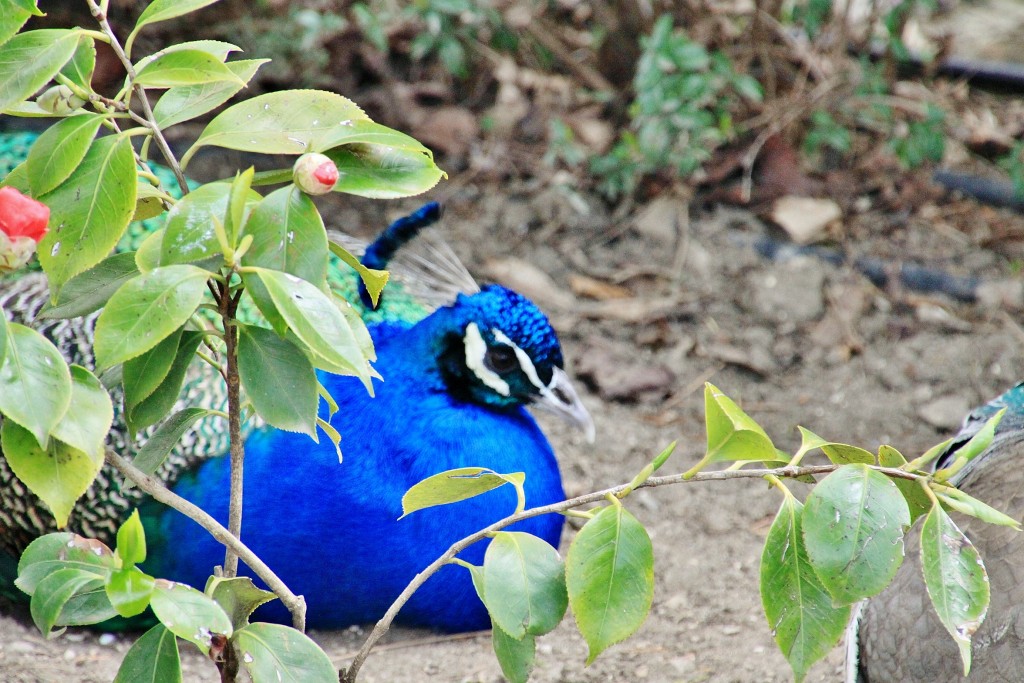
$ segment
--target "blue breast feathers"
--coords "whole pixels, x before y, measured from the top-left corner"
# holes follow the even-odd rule
[[[317,446],[306,436],[273,430],[258,431],[247,439],[243,539],[309,605],[308,625],[319,629],[377,620],[408,582],[456,541],[515,511],[515,492],[508,486],[460,503],[418,511],[401,520],[401,498],[409,487],[428,476],[456,467],[481,466],[500,472],[526,472],[526,500],[531,507],[564,499],[559,469],[547,440],[524,407],[560,374],[561,351],[546,319],[526,298],[494,285],[440,309],[418,323],[401,329],[392,324],[371,329],[378,347],[376,367],[384,381],[374,381],[375,398],[370,398],[357,379],[323,374],[320,379],[341,408],[330,422],[342,434],[343,464],[326,439]],[[490,621],[465,568],[449,566],[430,579],[399,615],[404,623],[456,631],[489,627]],[[183,516],[168,512],[152,525],[155,547],[147,569],[155,574],[201,586],[224,552],[220,546]],[[228,458],[216,458],[179,480],[174,490],[224,520],[229,473]],[[533,533],[557,547],[562,527],[561,517],[550,515],[521,522],[517,529]],[[285,610],[272,602],[257,617],[288,621]],[[464,560],[480,565],[486,545],[480,542],[463,553]],[[489,351],[504,348],[502,364],[487,361]],[[485,339],[481,348],[466,330],[475,327]],[[465,359],[480,353],[480,367]]]

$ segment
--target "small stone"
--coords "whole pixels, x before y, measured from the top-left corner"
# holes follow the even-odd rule
[[[919,408],[918,414],[925,422],[943,431],[950,431],[960,427],[964,416],[970,411],[971,405],[965,397],[954,395],[940,397]]]
[[[721,631],[723,635],[730,636],[736,635],[740,633],[742,629],[738,626],[733,624],[727,624],[722,627]]]
[[[103,646],[109,646],[116,642],[117,638],[114,634],[110,633],[103,633],[98,640],[99,644]]]

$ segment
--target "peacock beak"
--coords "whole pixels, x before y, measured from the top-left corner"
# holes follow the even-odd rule
[[[593,419],[579,397],[565,370],[555,367],[551,382],[541,390],[531,405],[556,415],[571,424],[583,430],[588,443],[593,443],[595,439],[595,427]]]

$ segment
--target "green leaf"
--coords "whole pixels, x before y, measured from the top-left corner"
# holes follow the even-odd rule
[[[173,52],[190,51],[199,51],[212,56],[223,63],[231,53],[243,50],[239,46],[225,41],[202,39],[172,44],[158,51],[140,59],[135,66],[137,72],[160,57]]]
[[[31,96],[48,82],[74,54],[80,37],[76,31],[61,29],[43,29],[20,33],[0,46],[0,111],[20,102]]]
[[[519,639],[526,635],[542,635],[554,629],[564,616],[567,605],[564,566],[557,550],[541,539],[523,532],[497,532],[487,547],[484,562],[484,601],[494,622],[511,637]]]
[[[870,465],[875,464],[876,460],[874,454],[864,449],[851,445],[831,442],[820,446],[821,449],[833,464],[841,464],[860,463]]]
[[[158,268],[128,281],[115,292],[96,322],[94,351],[98,368],[107,368],[135,357],[152,348],[188,321],[202,300],[210,273],[198,267],[187,265],[173,265]]]
[[[334,137],[336,128],[352,126],[355,121],[368,120],[366,114],[352,101],[331,92],[312,90],[290,90],[264,94],[231,106],[213,119],[182,158],[183,168],[200,147],[208,145],[267,154],[300,154],[325,149],[321,143]]]
[[[18,564],[18,576],[15,583],[18,588],[30,595],[34,594],[40,582],[52,573],[61,569],[71,568],[92,573],[95,578],[102,580],[117,567],[114,553],[100,541],[83,537],[69,532],[58,532],[44,535],[31,542],[22,554]]]
[[[152,88],[167,88],[225,81],[233,83],[240,88],[246,86],[244,82],[216,56],[201,50],[177,50],[164,53],[141,68],[137,75],[136,84]]]
[[[50,280],[51,290],[57,291],[72,277],[91,268],[108,256],[127,227],[135,208],[137,183],[134,157],[129,137],[107,136],[94,140],[84,158],[68,179],[55,189],[38,198],[51,208],[50,229],[39,244],[39,260]]]
[[[237,173],[231,184],[228,209],[223,226],[227,243],[221,247],[233,251],[239,247],[239,240],[241,231],[246,219],[246,200],[250,193],[255,169],[251,166],[244,171]]]
[[[238,351],[238,369],[242,385],[257,414],[271,425],[283,430],[307,434],[316,441],[316,418],[318,402],[317,379],[312,365],[303,353],[289,341],[281,338],[268,329],[252,326],[239,326]]]
[[[250,268],[265,288],[277,314],[284,320],[288,327],[311,352],[333,366],[338,371],[359,376],[369,388],[369,368],[365,356],[349,322],[338,309],[329,297],[313,284],[282,272],[260,268]]]
[[[130,54],[132,44],[139,31],[147,25],[179,17],[213,4],[218,0],[155,0],[146,7],[139,17],[135,26],[127,38],[124,49]]]
[[[132,218],[133,221],[141,221],[161,215],[167,206],[173,205],[174,201],[173,197],[162,190],[154,186],[147,180],[140,177],[137,184],[136,205]]]
[[[67,319],[86,315],[102,308],[117,289],[126,282],[139,274],[135,261],[135,252],[126,252],[112,255],[91,268],[68,280],[57,294],[56,298],[42,310],[38,317],[43,318],[60,318]]]
[[[418,195],[434,187],[446,173],[438,168],[427,148],[414,149],[357,143],[328,150],[323,153],[334,161],[339,173],[339,179],[332,191],[379,199],[399,198]]]
[[[121,617],[131,617],[139,615],[149,606],[155,583],[155,579],[134,566],[129,566],[112,573],[108,576],[105,585],[106,595],[111,604]]]
[[[480,495],[508,483],[518,482],[520,486],[525,480],[525,473],[521,472],[501,474],[487,468],[479,467],[468,467],[449,470],[433,475],[415,484],[402,497],[403,517],[415,511],[435,506],[453,503]]]
[[[74,53],[72,57],[59,72],[81,89],[87,92],[93,91],[91,83],[96,64],[96,52],[94,39],[87,35],[81,35]]]
[[[37,332],[20,324],[8,323],[8,346],[0,370],[0,412],[9,420],[17,423],[31,432],[39,444],[47,445],[50,431],[57,425],[70,404],[72,393],[72,385],[70,372],[63,358],[54,345]]]
[[[962,491],[951,487],[933,485],[932,487],[940,501],[947,506],[964,514],[978,518],[987,523],[1010,527],[1017,530],[1021,530],[1021,522],[1003,513]]]
[[[339,464],[343,462],[343,455],[340,447],[341,437],[340,433],[328,422],[317,416],[316,420],[316,424],[328,437],[332,444],[335,448]]]
[[[40,196],[52,190],[68,179],[84,158],[90,147],[104,118],[96,114],[84,113],[64,118],[43,132],[32,146],[26,159],[28,176],[33,196]]]
[[[181,683],[182,679],[179,652],[175,635],[164,626],[158,623],[139,638],[126,653],[113,683]]]
[[[125,565],[143,563],[146,558],[146,544],[145,535],[137,508],[120,527],[116,535],[116,553]]]
[[[910,514],[903,496],[890,479],[863,464],[851,464],[843,466],[823,479],[808,496],[802,515],[804,542],[815,572],[832,597],[836,605],[846,605],[877,594],[889,584],[903,560],[903,532],[910,522]]]
[[[986,615],[990,598],[989,580],[979,552],[941,507],[936,504],[927,515],[921,528],[921,564],[927,590],[939,619],[958,645],[963,663],[963,675],[968,676],[971,664],[971,638],[980,626]]]
[[[951,465],[936,472],[935,481],[945,481],[960,471],[966,464],[985,451],[989,446],[994,438],[996,429],[1008,409],[1004,407],[989,418],[971,438],[968,442],[956,450],[956,457]]]
[[[0,45],[4,44],[20,30],[29,19],[32,13],[20,6],[22,0],[0,0]]]
[[[600,510],[577,534],[569,548],[565,568],[569,602],[579,629],[589,647],[588,665],[609,646],[626,638],[641,626],[649,612],[653,597],[653,549],[649,536],[641,523],[621,505],[610,505]]]
[[[146,441],[138,452],[133,462],[136,468],[149,475],[155,474],[167,456],[185,433],[190,429],[195,422],[204,417],[213,414],[208,409],[195,407],[190,407],[177,412],[170,416]],[[127,489],[135,485],[127,479],[122,486]]]
[[[156,230],[143,240],[135,254],[135,262],[139,271],[143,273],[147,273],[160,266],[160,261],[164,234],[167,231],[163,228]]]
[[[199,345],[202,339],[202,334],[194,331],[184,331],[172,364],[165,378],[151,395],[125,413],[125,418],[130,430],[133,434],[162,420],[175,404],[180,394],[185,375]]]
[[[72,383],[71,403],[61,420],[51,432],[52,436],[62,442],[89,455],[94,460],[102,461],[104,457],[104,443],[112,425],[114,416],[113,407],[109,394],[98,379],[84,367],[73,364],[70,368]]]
[[[168,89],[155,104],[153,112],[157,123],[162,129],[196,118],[218,107],[226,102],[244,87],[235,80],[226,80],[188,86],[182,86]],[[250,60],[238,60],[225,65],[243,84],[247,84],[262,65],[271,60],[265,59],[254,59]]]
[[[259,606],[277,598],[274,593],[258,588],[249,577],[239,577],[227,578],[212,576],[208,579],[204,592],[211,597],[223,608],[230,618],[235,631],[249,625],[249,617]]]
[[[49,637],[53,628],[57,623],[66,603],[76,594],[99,581],[94,574],[74,568],[64,568],[51,573],[39,583],[31,599],[30,610],[33,621],[43,635]]]
[[[174,362],[184,330],[180,327],[147,352],[124,362],[124,370],[122,375],[125,411],[129,413],[156,390],[166,378]]]
[[[252,678],[253,683],[337,683],[338,673],[331,661],[318,645],[297,630],[279,624],[255,623],[238,630],[232,640],[240,657],[242,667]]]
[[[22,482],[52,510],[58,527],[64,527],[76,501],[89,487],[101,469],[103,462],[102,457],[96,458],[54,439],[50,440],[47,448],[41,448],[32,433],[10,420],[5,420],[0,428],[0,445],[11,469]]]
[[[159,620],[175,635],[196,645],[205,655],[209,651],[213,634],[222,634],[230,637],[232,633],[230,620],[222,608],[211,598],[199,591],[186,585],[157,579],[150,601],[150,605]]]
[[[355,270],[363,281],[374,305],[378,303],[380,295],[389,279],[388,271],[368,268],[364,265],[342,245],[330,240],[329,245],[330,251],[344,263]]]
[[[910,513],[911,525],[921,515],[926,513],[931,507],[931,500],[919,482],[895,477],[890,478],[903,495]],[[900,452],[888,445],[881,445],[878,450],[878,461],[880,466],[897,469],[901,468],[906,464],[906,460]]]
[[[197,188],[175,204],[167,214],[161,249],[160,262],[163,266],[200,261],[223,253],[215,232],[214,221],[223,221],[230,201],[231,184],[223,182],[215,182]],[[248,197],[252,201],[258,201],[261,197],[251,190]]]
[[[328,242],[323,221],[312,199],[294,185],[290,184],[271,193],[254,208],[247,221],[245,233],[253,236],[253,243],[242,259],[242,264],[287,272],[320,287],[325,287],[327,271]]]
[[[9,334],[8,323],[4,315],[0,315],[0,368],[3,368],[3,362],[6,356],[8,345]],[[337,411],[337,407],[336,403],[333,403],[333,398],[329,399],[333,404],[331,416]],[[326,389],[322,389],[322,393],[326,393]]]
[[[77,626],[98,624],[118,616],[118,612],[114,608],[107,596],[103,580],[98,578],[94,583],[88,584],[69,598],[62,609],[55,626]]]
[[[535,637],[529,634],[525,635],[520,639],[516,639],[509,635],[496,624],[492,622],[492,645],[504,677],[511,683],[526,683],[533,668],[535,659],[536,647]]]
[[[792,668],[796,682],[802,681],[810,667],[832,650],[842,635],[850,614],[850,606],[834,607],[831,597],[814,572],[807,555],[801,530],[802,504],[787,492],[784,500],[766,538],[760,564],[760,589],[765,615],[776,642]]]
[[[774,461],[783,459],[780,455],[763,429],[717,388],[709,383],[705,383],[705,404],[707,439],[707,452],[704,462],[751,460]]]

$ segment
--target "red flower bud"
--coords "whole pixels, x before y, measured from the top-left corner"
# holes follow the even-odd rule
[[[299,157],[293,168],[293,180],[300,189],[308,194],[315,195],[321,195],[330,192],[339,179],[340,174],[334,162],[327,156],[317,153],[308,153]]]
[[[5,273],[25,265],[35,252],[37,244],[46,233],[50,214],[49,207],[44,204],[24,195],[12,187],[2,187],[0,191],[0,273]]]
[[[10,238],[23,237],[28,237],[38,243],[46,233],[50,214],[50,210],[48,206],[24,195],[13,187],[2,187],[0,191],[0,230]]]

